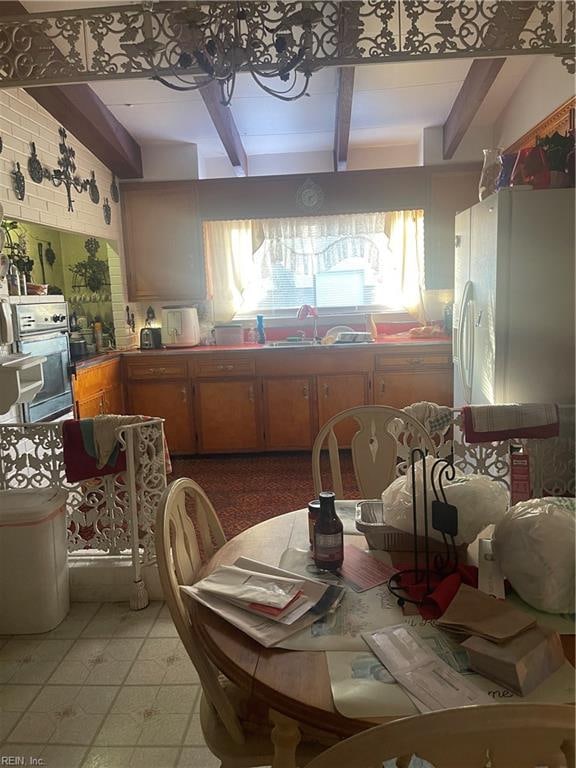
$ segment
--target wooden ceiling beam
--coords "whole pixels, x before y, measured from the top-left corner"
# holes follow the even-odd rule
[[[354,85],[355,71],[355,67],[340,67],[338,71],[338,86],[334,138],[333,161],[335,171],[342,171],[347,169],[352,106]]]
[[[213,81],[198,90],[208,111],[236,175],[241,176],[248,176],[248,158],[230,108],[221,103],[221,91],[217,82]]]
[[[445,160],[451,159],[454,155],[464,136],[506,60],[504,57],[494,59],[478,59],[473,62],[458,94],[443,128],[443,156]]]
[[[450,113],[443,127],[443,156],[445,160],[452,158],[506,60],[502,57],[490,59],[475,59],[471,66],[453,105]],[[490,27],[487,32],[485,43],[495,49],[509,47],[514,45],[537,4],[537,0],[518,0],[512,3],[504,0],[497,7]]]
[[[143,174],[141,150],[139,145],[92,89],[86,84],[59,86],[42,86],[24,89],[67,130],[72,134],[119,178],[141,178]],[[16,0],[8,2],[0,2],[0,17],[16,14],[23,15],[27,13],[25,7]],[[47,44],[52,44],[47,37]]]

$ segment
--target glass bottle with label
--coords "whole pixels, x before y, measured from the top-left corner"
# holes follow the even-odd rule
[[[315,499],[308,503],[308,514],[309,536],[310,547],[313,551],[314,543],[314,528],[319,516],[320,512],[320,501]]]
[[[332,491],[319,493],[320,511],[313,530],[313,556],[315,564],[319,569],[334,571],[339,569],[343,562],[343,526],[335,510],[335,495]]]

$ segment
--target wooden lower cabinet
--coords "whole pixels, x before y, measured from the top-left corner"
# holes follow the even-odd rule
[[[128,412],[134,414],[165,418],[164,428],[168,447],[171,453],[194,453],[196,449],[195,432],[193,426],[193,419],[188,381],[129,381],[127,387]]]
[[[374,374],[374,403],[401,408],[416,402],[423,401],[435,402],[440,405],[452,406],[453,400],[453,391],[452,370],[413,371],[401,372],[396,371],[386,372],[378,372]]]
[[[358,374],[345,374],[323,375],[317,377],[318,426],[320,428],[331,418],[342,411],[349,408],[366,405],[369,401],[370,378],[368,374],[360,373]],[[346,420],[336,428],[335,433],[338,439],[339,445],[344,446],[350,445],[352,437],[357,430],[357,423],[352,420]]]
[[[79,368],[73,380],[73,384],[76,418],[91,418],[98,415],[107,414],[120,414],[124,413],[123,392],[121,374],[120,359],[104,361],[86,368]]]
[[[262,449],[260,418],[256,378],[219,381],[196,381],[196,409],[198,428],[199,449],[201,453],[227,453],[256,451]]]
[[[85,397],[81,400],[76,400],[76,418],[80,419],[87,418],[92,418],[105,413],[104,394],[101,390],[94,395]]]
[[[311,448],[315,435],[313,377],[269,377],[262,380],[264,418],[265,448],[272,450],[302,450]]]

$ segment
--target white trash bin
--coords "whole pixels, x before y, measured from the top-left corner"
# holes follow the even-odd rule
[[[55,627],[62,621],[69,611],[69,580],[67,558],[66,512],[66,493],[60,489],[0,490],[0,634],[30,634],[47,632]]]

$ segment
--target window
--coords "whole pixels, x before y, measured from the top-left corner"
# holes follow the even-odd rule
[[[293,316],[295,309],[304,304],[315,306],[323,313],[374,309],[407,310],[419,303],[423,255],[423,211],[397,211],[393,212],[265,220],[250,222],[214,222],[206,224],[205,233],[216,317],[249,316],[258,313]],[[227,296],[226,307],[222,305],[222,296]]]

